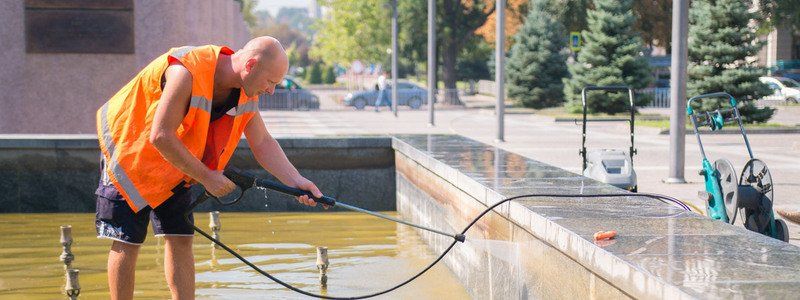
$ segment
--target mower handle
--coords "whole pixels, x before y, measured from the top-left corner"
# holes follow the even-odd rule
[[[737,102],[733,96],[726,92],[716,92],[714,93],[704,94],[692,97],[687,102],[687,114],[690,116],[694,114],[694,110],[692,107],[692,102],[695,102],[700,99],[711,98],[728,98],[730,104],[732,108],[736,108]]]
[[[587,127],[587,104],[586,100],[588,91],[597,91],[620,92],[628,91],[628,93],[630,108],[630,118],[629,122],[630,132],[630,139],[631,143],[629,149],[631,161],[633,164],[633,157],[637,151],[634,145],[634,129],[635,113],[634,94],[633,89],[627,86],[617,85],[612,86],[587,86],[582,89],[581,96],[583,110],[582,117],[583,121],[582,126],[582,140],[581,149],[578,151],[582,158],[582,173],[587,167],[587,156],[586,141],[587,137],[586,133]]]
[[[582,103],[585,111],[586,103],[586,95],[587,91],[599,91],[620,92],[627,91],[629,94],[629,98],[630,106],[633,110],[634,104],[633,95],[633,91],[630,87],[624,86],[587,86],[582,89]]]

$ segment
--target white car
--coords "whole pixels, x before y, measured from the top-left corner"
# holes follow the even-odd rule
[[[762,98],[765,100],[775,100],[788,103],[797,103],[800,98],[800,83],[792,79],[783,77],[760,77],[759,80],[763,83],[767,84],[773,91],[773,94]]]

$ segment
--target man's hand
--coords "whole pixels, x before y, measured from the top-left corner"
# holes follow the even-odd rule
[[[323,196],[323,195],[314,183],[305,178],[301,176],[297,176],[299,177],[295,179],[294,187],[307,191],[311,192],[317,199]],[[307,196],[304,195],[296,198],[299,202],[309,206],[316,206],[316,201],[312,199]],[[322,205],[327,209],[329,207],[326,205]]]
[[[204,187],[208,193],[218,198],[225,196],[231,193],[235,190],[236,186],[234,183],[225,176],[224,176],[222,171],[212,171],[210,176],[209,176],[200,182]]]
[[[319,198],[323,196],[315,184],[302,176],[291,163],[278,143],[269,133],[261,117],[253,117],[248,123],[244,131],[251,149],[256,159],[261,166],[283,183],[292,187],[311,192],[315,197]],[[296,197],[299,202],[309,206],[316,206],[316,201],[306,196]],[[322,206],[327,209],[327,205]]]

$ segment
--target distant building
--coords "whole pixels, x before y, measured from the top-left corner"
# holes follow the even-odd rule
[[[317,19],[322,17],[322,12],[321,7],[317,0],[310,0],[308,9],[310,18]]]
[[[763,38],[767,43],[757,56],[759,65],[770,68],[770,72],[775,75],[797,74],[789,77],[800,77],[800,32],[796,31],[789,25],[778,26],[771,32]]]

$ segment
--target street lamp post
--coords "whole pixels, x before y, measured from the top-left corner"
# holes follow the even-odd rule
[[[671,112],[670,119],[669,177],[663,180],[667,183],[685,183],[684,175],[685,161],[685,142],[686,98],[687,65],[688,55],[688,0],[673,0],[673,7],[672,30],[672,42],[670,88],[670,108]]]
[[[398,87],[397,83],[398,73],[397,65],[398,43],[398,19],[397,0],[392,0],[392,41],[391,59],[392,71],[392,90],[391,94],[392,100],[392,109],[395,117],[399,116],[398,115],[397,105],[398,103]]]
[[[436,27],[435,23],[436,7],[436,0],[428,0],[428,33],[427,66],[427,75],[428,89],[427,93],[429,120],[429,126],[435,126],[434,117],[434,105],[437,85],[435,72],[436,68]]]
[[[497,126],[497,135],[496,139],[499,143],[504,141],[504,57],[505,59],[504,46],[505,4],[505,0],[496,0],[496,7],[495,11],[496,15],[496,44],[495,69],[496,94],[497,100],[496,104]]]

